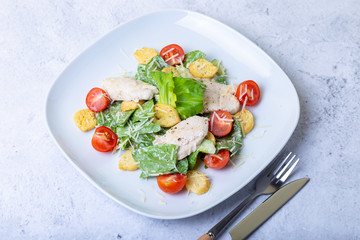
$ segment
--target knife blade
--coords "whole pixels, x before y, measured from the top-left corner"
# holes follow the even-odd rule
[[[309,178],[303,178],[294,181],[282,187],[269,197],[253,211],[239,223],[235,227],[230,230],[230,234],[233,240],[238,240],[243,239],[246,237],[259,227],[279,209],[291,199],[297,192],[301,190],[306,183],[311,179]]]

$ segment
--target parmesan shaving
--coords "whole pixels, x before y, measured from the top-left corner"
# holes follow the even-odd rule
[[[156,194],[161,197],[164,198],[166,198],[162,195],[157,191],[156,190]]]
[[[160,111],[165,113],[169,113],[168,112],[160,108],[156,107],[155,109],[156,111]]]
[[[130,59],[130,58],[122,48],[120,48],[121,53],[125,56]]]
[[[172,48],[162,54],[162,56],[164,56],[175,49],[176,48]]]
[[[146,196],[144,191],[140,189],[137,190],[142,194],[143,194],[142,201],[143,202],[147,201],[146,200]]]
[[[167,203],[161,200],[160,199],[159,203],[165,205],[167,205]]]
[[[164,61],[167,62],[180,55],[178,53],[172,56],[166,60]]]
[[[243,111],[246,105],[248,98],[246,95],[242,108],[241,112],[242,111]]]
[[[260,126],[256,126],[253,128],[265,128],[272,127],[272,125],[264,125]]]

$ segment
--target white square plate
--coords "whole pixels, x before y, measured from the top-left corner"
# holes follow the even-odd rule
[[[180,10],[167,10],[150,14],[131,21],[120,26],[96,42],[71,63],[54,83],[49,92],[46,104],[46,116],[49,129],[57,144],[68,159],[83,175],[101,191],[124,206],[136,212],[150,217],[164,219],[175,219],[187,217],[203,212],[233,195],[261,172],[281,150],[292,134],[297,124],[299,116],[299,101],[295,88],[287,76],[273,60],[253,43],[239,33],[225,25],[211,18],[198,13]],[[96,86],[101,87],[101,81],[106,78],[120,75],[120,67],[136,74],[137,63],[133,56],[135,49],[145,46],[154,48],[160,51],[162,47],[173,43],[179,44],[185,51],[200,50],[206,53],[209,60],[216,58],[221,60],[231,78],[232,82],[236,84],[249,79],[255,80],[259,84],[262,94],[259,104],[249,109],[254,113],[256,128],[244,139],[243,158],[234,160],[235,164],[245,161],[240,167],[228,166],[223,170],[198,169],[207,174],[211,181],[211,188],[208,193],[201,195],[189,194],[185,191],[174,195],[163,194],[158,188],[155,178],[147,180],[139,178],[140,170],[133,172],[119,171],[118,166],[119,154],[103,153],[95,151],[91,145],[92,131],[84,133],[77,128],[72,118],[75,112],[86,107],[85,98],[89,90]]]

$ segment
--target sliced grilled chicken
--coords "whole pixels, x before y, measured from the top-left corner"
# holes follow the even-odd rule
[[[168,130],[165,135],[157,136],[153,143],[154,145],[171,144],[177,145],[179,147],[177,157],[179,160],[184,158],[194,152],[203,140],[207,134],[208,130],[208,118],[196,116],[194,116],[182,121]]]
[[[227,85],[214,82],[207,80],[202,81],[206,85],[206,89],[204,91],[204,99],[203,97],[204,104],[204,108],[202,113],[208,113],[213,112],[219,110],[223,110],[228,112],[234,114],[238,112],[240,108],[240,103],[234,95],[236,91],[236,85]]]
[[[158,94],[158,90],[156,87],[142,81],[127,77],[119,77],[117,78],[110,78],[103,80],[103,87],[113,101],[114,100],[133,101],[137,102],[140,100],[148,100],[153,98],[154,94]]]

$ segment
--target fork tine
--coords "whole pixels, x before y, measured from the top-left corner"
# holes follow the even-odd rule
[[[283,174],[285,171],[290,165],[293,160],[296,156],[297,155],[293,155],[290,160],[286,161],[284,161],[282,165],[278,170],[279,171],[274,174],[277,179],[280,179]],[[287,156],[287,160],[290,157],[291,153]]]
[[[279,170],[287,161],[289,157],[292,153],[293,152],[289,152],[285,158],[284,159],[285,154],[284,152],[279,155],[272,165],[271,169],[268,174],[267,176],[269,177],[273,177]]]
[[[288,160],[289,156],[293,153],[291,152],[289,152],[285,158],[282,158],[286,155],[283,153],[280,158],[281,159],[283,160],[279,161],[277,162],[279,163],[277,163],[272,171],[273,175],[277,175],[275,174],[278,173],[280,169],[282,169],[285,164]]]
[[[291,173],[294,169],[298,162],[299,162],[300,158],[297,158],[297,159],[292,165],[285,173],[280,179],[280,181],[285,182]]]

